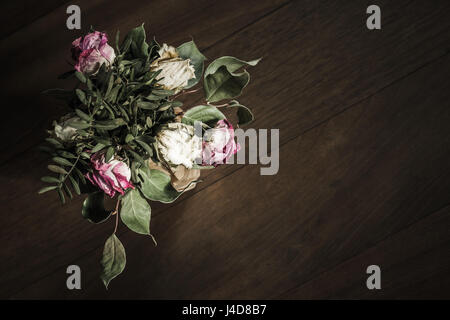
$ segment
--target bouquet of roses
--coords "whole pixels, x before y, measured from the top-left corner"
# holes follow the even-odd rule
[[[92,30],[88,34],[73,41],[71,52],[75,62],[74,69],[62,75],[61,78],[76,77],[77,83],[73,90],[52,89],[45,92],[64,100],[71,111],[54,124],[54,129],[49,131],[48,144],[42,148],[51,155],[52,163],[47,167],[53,174],[41,179],[50,185],[42,188],[39,193],[55,190],[64,205],[67,197],[72,198],[73,194],[87,194],[82,207],[82,216],[93,223],[100,223],[115,215],[115,228],[113,233],[106,241],[101,262],[102,268],[101,278],[107,288],[110,281],[124,270],[126,261],[125,249],[116,234],[119,215],[123,223],[134,232],[150,236],[156,242],[150,231],[151,208],[147,200],[169,203],[175,201],[182,193],[194,188],[199,181],[200,170],[213,168],[228,161],[239,148],[234,139],[234,128],[218,107],[235,108],[239,125],[246,125],[254,119],[248,108],[233,100],[214,106],[214,102],[233,99],[240,95],[250,78],[247,71],[238,69],[257,64],[259,60],[245,61],[229,56],[216,59],[204,70],[205,58],[192,40],[176,48],[166,44],[160,45],[154,40],[147,42],[143,25],[130,31],[120,45],[118,31],[113,49],[105,33]],[[182,103],[175,99],[180,96],[197,90],[186,90],[198,84],[203,76],[205,104],[181,109]],[[105,209],[104,194],[112,198],[117,196],[117,203],[114,210]]]

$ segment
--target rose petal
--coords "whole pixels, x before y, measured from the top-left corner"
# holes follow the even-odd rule
[[[94,174],[88,175],[88,179],[95,185],[96,185],[103,191],[112,198],[115,194],[115,191],[108,182],[103,179],[99,174],[95,173]]]
[[[134,187],[131,183],[130,181],[131,177],[131,171],[129,167],[124,163],[120,161],[117,165],[116,164],[112,170],[112,171],[117,179],[118,182],[122,188],[126,190],[126,189],[130,188],[134,189]]]
[[[99,48],[99,50],[102,56],[110,63],[112,63],[114,60],[116,56],[113,48],[107,44],[105,44]]]
[[[125,163],[115,159],[114,159],[105,164],[105,155],[101,152],[97,152],[91,156],[91,161],[94,171],[92,174],[87,174],[86,176],[93,184],[97,186],[110,196],[113,197],[116,191],[123,195],[125,190],[129,188],[134,188],[130,181],[131,175],[131,171]]]

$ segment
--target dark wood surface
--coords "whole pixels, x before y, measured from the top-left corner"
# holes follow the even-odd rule
[[[66,30],[65,1],[56,1],[31,12],[34,1],[25,1],[24,11],[15,6],[11,12],[27,19],[10,23],[0,36],[1,61],[10,61],[3,66],[0,86],[4,99],[1,118],[0,197],[2,205],[0,243],[0,298],[158,298],[247,298],[251,299],[344,298],[449,298],[450,282],[450,121],[448,79],[450,72],[450,3],[446,1],[376,1],[382,10],[382,31],[368,31],[365,25],[366,9],[372,1],[291,1],[285,0],[253,1],[120,1],[90,0],[71,3],[81,5],[83,27],[91,25],[114,36],[116,29],[124,31],[144,22],[148,33],[160,41],[177,45],[193,37],[209,60],[222,55],[233,55],[245,59],[263,57],[262,63],[250,70],[253,79],[240,100],[253,109],[257,119],[252,128],[280,128],[280,171],[275,176],[260,176],[258,165],[228,165],[203,173],[204,182],[170,206],[152,202],[152,230],[159,243],[155,248],[150,240],[120,227],[118,233],[127,251],[127,267],[106,292],[98,277],[103,243],[114,227],[112,221],[94,226],[81,218],[82,196],[62,208],[54,194],[38,196],[36,192],[41,186],[39,179],[46,171],[46,158],[33,148],[45,137],[45,129],[66,110],[64,106],[38,94],[44,89],[65,86],[55,77],[67,69],[69,43],[82,32]],[[82,291],[66,289],[66,267],[71,264],[80,265],[82,272]],[[366,289],[366,267],[373,264],[380,265],[382,272],[382,290]],[[199,95],[185,100],[187,105],[201,102]]]

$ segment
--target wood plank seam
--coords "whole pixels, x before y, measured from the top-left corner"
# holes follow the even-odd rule
[[[316,127],[320,126],[319,122],[316,126],[315,124],[300,134],[301,136],[304,132],[309,131]],[[379,92],[380,90],[375,93],[365,98],[369,98],[371,97],[375,94]],[[329,119],[325,119],[325,120],[320,122],[321,123],[329,121],[330,117]],[[237,169],[232,172],[233,173],[241,168],[242,167],[237,167],[235,168]],[[342,112],[340,112],[335,115],[333,115],[333,117],[341,113]],[[291,141],[293,139],[294,139],[297,137],[293,137],[292,139],[288,140]],[[191,195],[191,196],[195,194],[199,191],[197,191]],[[403,78],[401,77],[396,80]],[[360,101],[364,101],[364,99],[363,99]],[[286,143],[287,143],[286,141],[283,145]],[[346,111],[344,110],[343,110],[341,111]],[[156,215],[159,216],[159,214]],[[228,176],[227,174],[226,176]]]
[[[288,0],[288,1],[270,11],[251,22],[236,30],[227,36],[219,40],[208,46],[205,49],[201,50],[205,52],[207,51],[213,47],[219,44],[225,40],[237,34],[238,34],[252,25],[255,24],[271,15],[278,11],[292,2],[294,1],[292,0]]]

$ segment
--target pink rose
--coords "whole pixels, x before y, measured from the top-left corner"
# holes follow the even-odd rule
[[[74,67],[77,71],[89,74],[97,72],[101,65],[105,62],[108,66],[112,64],[115,58],[115,53],[113,48],[107,44],[107,34],[96,31],[88,34],[86,36],[78,38],[72,42],[72,56],[76,63]]]
[[[130,181],[131,175],[130,169],[124,162],[113,159],[106,163],[104,153],[98,152],[91,156],[91,161],[93,168],[93,173],[87,173],[86,176],[91,182],[93,184],[97,186],[112,198],[116,193],[116,191],[123,195],[125,190],[129,188],[135,189]]]
[[[227,160],[238,151],[239,151],[240,147],[234,140],[234,131],[233,127],[230,122],[225,119],[217,122],[215,128],[209,130],[205,133],[204,140],[202,144],[202,165],[210,165],[217,166],[221,164],[227,163]]]

